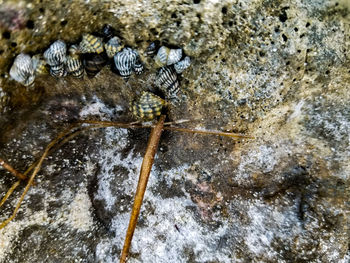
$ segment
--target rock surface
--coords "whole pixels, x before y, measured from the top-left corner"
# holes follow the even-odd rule
[[[34,161],[40,157],[47,144],[72,121],[79,119],[96,119],[118,121],[131,121],[128,106],[133,97],[152,86],[156,70],[152,59],[143,57],[147,70],[140,76],[134,76],[126,83],[106,66],[95,78],[79,80],[68,77],[58,80],[49,76],[37,77],[34,87],[27,89],[9,78],[8,72],[15,56],[22,51],[31,54],[42,53],[56,38],[71,43],[77,42],[82,34],[97,32],[106,23],[113,25],[125,43],[143,52],[151,41],[159,40],[166,44],[180,46],[191,57],[192,65],[181,75],[181,103],[169,106],[169,120],[190,119],[183,127],[229,130],[254,135],[254,140],[234,141],[226,138],[171,132],[164,132],[152,172],[131,249],[130,262],[348,262],[350,258],[349,248],[350,132],[350,59],[350,7],[347,1],[258,0],[254,1],[98,1],[0,1],[0,44],[0,97],[1,121],[0,156],[20,171],[24,171]],[[45,162],[15,219],[0,231],[0,262],[115,262],[119,258],[128,222],[139,171],[149,134],[148,130],[106,128],[85,131],[51,155]],[[1,209],[0,220],[9,217],[24,187],[18,188]],[[2,197],[15,181],[11,175],[1,169],[0,190]]]

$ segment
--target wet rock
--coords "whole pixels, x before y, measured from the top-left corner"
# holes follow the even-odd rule
[[[256,139],[236,141],[226,138],[171,132],[163,133],[145,197],[130,253],[130,262],[345,262],[349,259],[349,231],[350,117],[348,84],[350,73],[349,6],[346,1],[197,1],[146,1],[131,4],[114,1],[96,2],[38,1],[1,4],[0,11],[13,10],[0,19],[0,103],[1,117],[0,156],[22,172],[42,154],[46,145],[62,130],[77,119],[95,119],[130,122],[129,103],[145,90],[157,91],[153,85],[156,72],[154,60],[143,55],[150,42],[158,40],[164,45],[182,47],[193,63],[179,76],[180,86],[179,103],[168,107],[168,120],[189,119],[181,126],[202,129],[216,129],[252,134]],[[31,187],[15,219],[0,232],[0,262],[60,261],[113,262],[118,260],[122,248],[143,155],[146,148],[149,130],[105,128],[84,131],[50,155],[37,176],[35,186]],[[106,23],[111,24],[126,45],[138,50],[147,70],[140,76],[132,75],[128,82],[112,72],[109,66],[104,67],[94,78],[78,80],[68,76],[59,80],[47,75],[36,78],[34,87],[26,88],[10,79],[8,73],[15,56],[22,52],[33,54],[41,53],[58,38],[70,44],[79,42],[82,34],[99,32]],[[19,187],[1,209],[1,221],[9,217],[24,187]],[[1,169],[0,192],[5,193],[16,179]]]

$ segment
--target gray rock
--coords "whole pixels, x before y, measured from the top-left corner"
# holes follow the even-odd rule
[[[256,139],[236,141],[226,138],[171,132],[163,133],[132,243],[129,262],[349,262],[349,247],[350,115],[348,86],[350,73],[349,6],[346,1],[198,1],[144,1],[140,4],[113,1],[99,2],[35,1],[31,3],[1,6],[0,11],[10,9],[21,18],[19,22],[12,17],[0,18],[0,69],[0,87],[9,99],[1,100],[0,108],[13,109],[1,115],[0,156],[22,172],[41,155],[46,145],[71,122],[77,119],[97,119],[132,122],[128,109],[130,101],[153,84],[156,71],[153,58],[141,57],[147,70],[140,76],[132,75],[127,84],[106,66],[95,78],[79,80],[69,77],[57,80],[48,75],[36,78],[34,87],[29,90],[9,79],[8,72],[14,58],[21,52],[36,54],[57,39],[76,44],[83,33],[95,33],[107,22],[116,28],[123,43],[137,49],[142,55],[151,41],[160,40],[165,45],[181,47],[191,59],[191,66],[183,72],[180,80],[181,100],[176,106],[169,105],[169,120],[187,119],[192,121],[180,125],[187,127],[225,130],[253,135]],[[85,131],[52,154],[45,162],[14,220],[0,231],[0,262],[116,262],[122,248],[143,155],[145,151],[149,134],[148,130],[106,128]],[[0,220],[10,216],[24,187],[19,187],[1,209]],[[1,169],[0,192],[5,193],[16,180]]]

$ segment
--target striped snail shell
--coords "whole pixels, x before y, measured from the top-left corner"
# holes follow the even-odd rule
[[[33,62],[30,56],[26,54],[21,53],[16,57],[12,66],[10,70],[10,75],[13,79],[22,84],[26,86],[28,86],[32,85],[35,79],[35,76],[34,71],[35,73]]]
[[[121,51],[122,50],[124,46],[121,43],[121,39],[116,36],[114,36],[106,43],[104,45],[106,52],[106,53],[109,58],[113,58],[116,53]]]
[[[100,72],[103,67],[107,64],[107,59],[105,55],[104,54],[88,53],[89,54],[84,54],[83,64],[85,68],[85,70],[89,78],[91,78],[95,76],[96,74]]]
[[[171,49],[167,47],[163,46],[158,50],[155,60],[156,64],[160,67],[168,65],[168,66],[176,63],[181,60],[182,54],[182,49]]]
[[[48,67],[46,62],[43,58],[41,54],[37,54],[32,57],[33,66],[35,71],[35,75],[37,76],[44,75],[48,74]]]
[[[9,95],[5,92],[4,92],[2,88],[0,86],[0,113],[5,112],[6,110],[6,108],[10,100],[10,99]]]
[[[135,50],[132,49],[127,47],[122,50],[122,51],[117,53],[114,57],[115,66],[119,73],[123,78],[124,80],[128,80],[134,68],[136,60],[137,60],[138,54]]]
[[[160,43],[157,39],[156,41],[151,42],[149,46],[147,47],[146,52],[145,50],[146,55],[151,56],[155,55],[159,47]]]
[[[105,40],[111,39],[114,35],[115,34],[115,30],[111,25],[107,24],[105,24],[102,29],[102,34]]]
[[[66,75],[66,72],[64,68],[64,64],[66,60],[66,45],[63,41],[59,40],[58,40],[51,44],[50,46],[44,53],[44,57],[46,61],[50,67],[50,72],[52,76],[57,77],[62,77]]]
[[[95,53],[99,54],[103,52],[104,51],[103,44],[102,40],[99,38],[93,35],[89,34],[84,34],[82,38],[82,40],[79,45],[79,48],[82,53]]]
[[[149,92],[143,91],[140,97],[131,103],[131,111],[135,118],[145,120],[151,120],[158,116],[160,116],[162,112],[162,109],[165,105],[166,104],[164,100],[157,96]]]
[[[142,73],[144,68],[143,63],[141,61],[139,56],[138,55],[134,64],[133,68],[136,74],[138,75]]]
[[[159,69],[157,73],[155,81],[155,85],[164,93],[166,98],[171,100],[174,99],[176,100],[178,92],[179,92],[179,83],[177,77],[176,71],[171,67],[167,66]]]
[[[184,59],[174,64],[174,68],[177,73],[180,74],[186,69],[190,66],[191,62],[190,57],[186,56]]]
[[[82,78],[84,74],[84,68],[81,60],[79,56],[79,50],[77,46],[76,45],[72,45],[69,49],[69,54],[67,57],[67,59],[65,65],[67,73],[72,75],[74,77],[78,78]]]

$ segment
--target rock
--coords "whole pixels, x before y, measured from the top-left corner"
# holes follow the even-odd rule
[[[59,38],[70,44],[79,42],[82,33],[97,33],[106,22],[115,27],[123,42],[143,54],[150,42],[160,40],[164,45],[182,47],[185,54],[191,57],[191,66],[180,76],[181,101],[176,105],[169,105],[169,120],[189,119],[182,127],[217,129],[253,135],[256,139],[236,141],[226,138],[171,132],[163,133],[130,251],[130,262],[349,262],[349,250],[350,114],[348,85],[350,73],[349,6],[346,1],[200,1],[145,1],[137,3],[111,1],[99,2],[44,1],[2,5],[0,10],[14,10],[9,18],[0,20],[0,88],[0,98],[1,120],[0,156],[22,172],[43,153],[45,146],[70,123],[78,119],[96,119],[130,122],[129,103],[153,84],[156,71],[153,58],[142,57],[146,70],[140,77],[133,74],[127,83],[107,66],[93,78],[80,80],[68,77],[58,80],[48,75],[38,77],[33,88],[26,88],[9,79],[8,71],[18,53],[38,54]],[[122,248],[141,164],[149,134],[149,130],[105,128],[84,131],[47,158],[15,219],[0,232],[0,262],[34,262],[51,261],[114,262],[118,260]],[[1,221],[10,216],[23,188],[19,186],[1,209]],[[5,193],[16,180],[2,169],[0,192]]]

